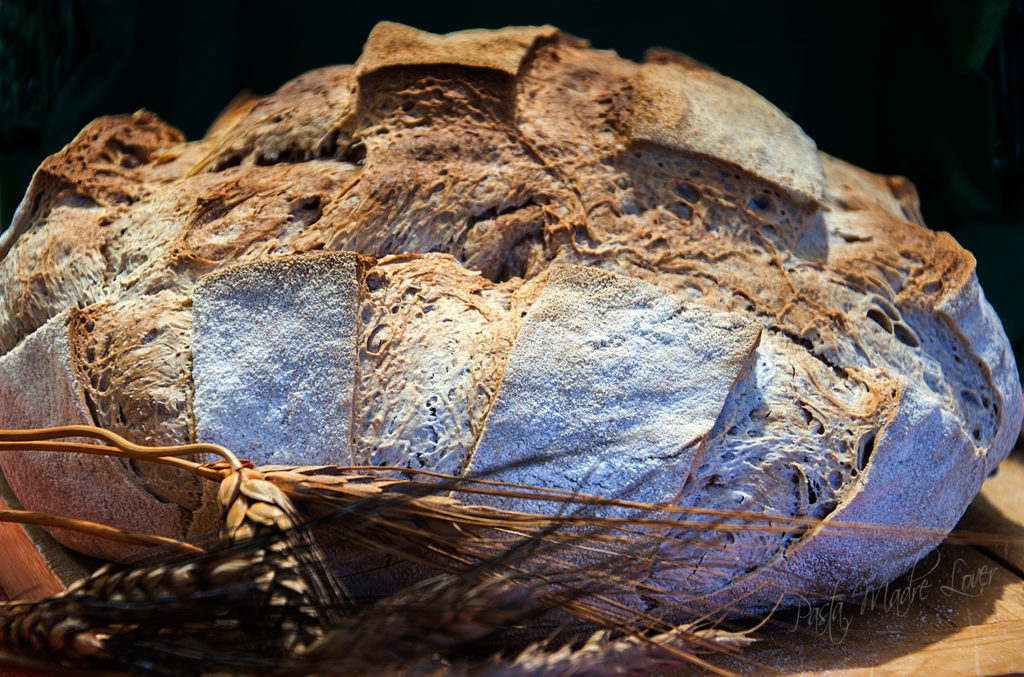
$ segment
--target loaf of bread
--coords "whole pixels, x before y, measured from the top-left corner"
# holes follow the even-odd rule
[[[1021,426],[1021,390],[1008,340],[977,282],[974,259],[949,236],[924,227],[913,186],[904,178],[875,175],[823,154],[794,122],[751,89],[681,55],[655,51],[637,65],[545,26],[435,35],[385,22],[374,28],[356,65],[328,67],[302,75],[265,98],[239,100],[193,143],[149,113],[97,119],[38,169],[0,250],[0,428],[91,422],[141,443],[219,442],[258,464],[386,464],[690,507],[819,520],[799,531],[746,530],[667,534],[663,555],[679,562],[679,573],[651,583],[758,607],[787,597],[844,594],[893,578],[937,544],[1011,447]],[[179,538],[208,527],[199,485],[171,469],[113,460],[4,453],[0,464],[25,506]],[[820,526],[839,521],[931,529],[915,537],[846,537]],[[104,557],[123,553],[118,548],[59,533],[65,544]],[[529,500],[505,500],[505,508],[536,509]]]

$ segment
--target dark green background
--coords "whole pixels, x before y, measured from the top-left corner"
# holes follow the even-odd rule
[[[647,47],[660,46],[682,51],[751,86],[789,114],[827,152],[876,172],[904,174],[919,187],[926,221],[935,229],[949,230],[978,257],[983,288],[1001,316],[1019,357],[1024,355],[1024,309],[1021,254],[1024,250],[1024,178],[1021,159],[1021,60],[1024,25],[1022,0],[968,0],[831,2],[803,0],[716,1],[661,3],[626,0],[619,2],[394,2],[234,1],[130,2],[119,0],[0,0],[0,224],[6,228],[35,168],[45,156],[60,149],[93,117],[147,108],[195,139],[240,90],[266,94],[300,72],[323,65],[354,62],[373,23],[386,18],[438,33],[476,27],[550,23],[630,59],[640,59]]]

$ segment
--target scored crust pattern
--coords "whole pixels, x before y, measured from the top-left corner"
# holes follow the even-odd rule
[[[913,186],[903,178],[874,175],[819,152],[795,123],[751,90],[681,55],[653,51],[641,66],[546,27],[431,35],[387,22],[376,27],[356,65],[328,67],[300,76],[267,98],[238,100],[199,141],[190,142],[149,113],[97,119],[39,168],[11,227],[17,240],[0,264],[0,354],[8,353],[69,307],[69,358],[95,423],[143,443],[182,443],[193,437],[192,291],[200,277],[233,265],[324,249],[360,254],[357,378],[352,402],[351,460],[464,471],[484,430],[518,333],[556,265],[585,266],[649,283],[694,305],[737,314],[760,328],[760,340],[678,488],[679,504],[839,520],[846,505],[863,520],[951,527],[984,478],[1008,452],[1020,426],[1020,388],[1006,337],[976,282],[973,257],[948,236],[923,227]],[[712,562],[696,551],[671,554],[703,571],[673,582],[703,593],[719,588],[722,576],[777,567],[789,552],[788,575],[800,578],[835,562],[802,571],[796,553],[814,534],[718,533],[709,545],[729,554]],[[136,466],[144,490],[189,512],[198,506],[197,486]],[[920,477],[913,445],[934,432],[954,463]],[[893,576],[932,544],[889,547],[873,574]],[[819,549],[835,559],[851,554],[821,538]],[[126,516],[99,515],[129,526]],[[851,589],[863,582],[837,575]]]

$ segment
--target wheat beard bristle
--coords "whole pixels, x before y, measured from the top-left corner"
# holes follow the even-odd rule
[[[563,491],[439,475],[405,469],[406,479],[396,479],[392,468],[280,467],[252,470],[224,449],[225,462],[204,466],[178,459],[174,465],[218,482],[224,527],[218,540],[199,553],[194,545],[176,544],[104,568],[53,599],[0,607],[0,639],[3,651],[74,671],[137,672],[166,675],[211,673],[358,674],[383,670],[395,674],[638,674],[664,666],[688,663],[721,673],[697,654],[732,651],[752,641],[745,632],[732,633],[698,624],[676,624],[668,614],[674,612],[702,622],[710,619],[686,604],[685,585],[671,589],[650,583],[654,574],[697,571],[663,555],[666,540],[701,547],[715,530],[762,529],[795,533],[816,526],[806,520],[684,509],[692,515],[668,514],[683,509],[574,494]],[[320,550],[324,541],[341,540],[356,550],[427,566],[441,575],[375,599],[345,591]],[[86,433],[113,446],[105,447],[46,442],[51,450],[107,453],[160,462],[162,454],[182,454],[186,447],[157,451],[136,446],[98,429],[75,428],[3,434],[10,446]],[[551,514],[528,514],[459,502],[455,496],[481,493],[522,499],[551,506]],[[607,507],[626,508],[628,517],[608,518]]]
[[[724,673],[698,654],[734,651],[753,641],[748,632],[728,632],[702,624],[675,624],[667,617],[646,613],[622,601],[626,594],[639,594],[643,600],[681,596],[678,590],[659,589],[645,582],[644,574],[679,565],[659,559],[664,527],[683,523],[657,518],[664,506],[639,506],[635,517],[608,520],[599,514],[609,500],[520,487],[487,488],[564,504],[551,515],[531,515],[460,503],[448,495],[472,491],[462,479],[442,477],[430,482],[375,476],[372,469],[300,468],[252,470],[239,467],[221,477],[220,498],[225,517],[223,534],[201,554],[164,548],[103,568],[51,600],[0,606],[0,642],[7,653],[45,661],[69,670],[163,674],[340,674],[557,675],[642,674],[689,664]],[[321,553],[320,542],[334,537],[360,550],[425,564],[442,574],[375,600],[343,589]],[[690,526],[699,545],[702,531],[734,527],[732,514]],[[795,523],[779,528],[806,529],[808,524]],[[753,517],[746,528],[759,528]]]
[[[658,519],[665,506],[620,503],[638,511],[635,518],[605,520],[599,513],[615,500],[477,480],[475,489],[463,479],[424,473],[425,481],[376,476],[373,468],[292,468],[248,469],[228,452],[226,465],[195,468],[197,474],[218,479],[224,526],[219,540],[199,554],[166,548],[103,568],[56,597],[34,603],[6,605],[0,612],[0,638],[6,653],[41,659],[68,669],[172,674],[277,672],[283,674],[363,674],[374,669],[421,674],[437,670],[471,674],[587,674],[608,658],[627,674],[637,666],[687,661],[715,670],[696,656],[697,652],[729,650],[750,640],[744,636],[676,624],[621,602],[623,595],[679,595],[644,584],[642,575],[677,565],[658,556],[665,526],[682,524]],[[339,537],[356,548],[426,565],[442,574],[375,600],[347,594],[326,564],[318,540]],[[453,490],[523,496],[553,503],[555,515],[536,515],[465,504],[449,496]],[[606,629],[581,643],[571,641],[583,627]],[[520,648],[520,654],[487,656],[496,649]],[[90,432],[117,446],[123,441],[95,430]],[[525,646],[542,634],[546,641]]]
[[[655,557],[661,540],[656,533],[600,520],[580,511],[559,516],[528,515],[462,504],[447,495],[464,481],[449,476],[431,484],[373,476],[364,467],[359,474],[342,470],[293,468],[268,471],[262,476],[290,497],[299,513],[315,519],[318,538],[330,531],[361,550],[382,552],[450,573],[408,588],[374,603],[360,605],[299,657],[300,670],[359,674],[383,664],[392,672],[472,669],[525,674],[551,656],[550,674],[576,674],[588,664],[597,669],[600,651],[631,656],[622,666],[687,661],[705,665],[696,652],[729,650],[751,641],[746,635],[681,626],[634,611],[614,599],[641,585],[633,574],[639,567],[653,570],[672,563],[659,563]],[[497,657],[472,664],[446,662],[439,668],[436,657],[456,657],[468,650],[480,652],[480,646],[521,647],[531,623],[555,610],[563,610],[584,620],[592,631],[595,624],[609,630],[580,647],[564,646],[552,652],[535,644],[512,663]],[[563,615],[555,623],[561,637],[581,624]],[[586,507],[588,497],[576,497]],[[484,645],[472,643],[486,637]],[[652,595],[668,592],[649,590]]]
[[[284,674],[361,674],[382,669],[394,672],[466,671],[470,674],[572,674],[601,664],[600,653],[631,655],[629,666],[657,656],[657,662],[690,657],[695,646],[716,644],[693,631],[625,613],[613,604],[592,601],[628,585],[629,579],[609,576],[617,567],[613,550],[582,563],[565,557],[600,530],[581,536],[556,520],[525,516],[502,539],[490,544],[486,537],[504,513],[467,506],[462,525],[457,519],[461,505],[443,495],[452,487],[350,476],[307,476],[300,473],[261,473],[245,469],[228,474],[219,491],[226,518],[222,539],[203,554],[173,555],[164,550],[105,567],[59,596],[41,602],[9,605],[0,616],[0,634],[7,652],[47,660],[68,669],[173,674],[278,672]],[[334,530],[363,547],[428,562],[446,573],[377,601],[348,598],[325,564],[314,536]],[[533,645],[512,659],[487,658],[486,647],[522,645],[522,629],[553,609],[565,609],[614,630],[577,647]],[[644,630],[659,628],[662,634],[642,639]],[[467,652],[481,658],[466,662]],[[418,551],[434,548],[432,557]]]

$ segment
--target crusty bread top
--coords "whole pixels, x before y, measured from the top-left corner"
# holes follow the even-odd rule
[[[70,343],[88,411],[97,423],[144,443],[184,442],[195,434],[192,293],[200,277],[275,257],[326,250],[357,252],[367,262],[351,298],[358,310],[350,451],[354,460],[462,471],[501,403],[504,375],[528,377],[529,315],[560,266],[586,266],[658,286],[682,307],[738,314],[762,336],[746,370],[726,370],[732,382],[717,417],[680,480],[680,504],[821,519],[877,519],[950,528],[991,469],[1007,454],[1020,427],[1021,391],[1008,341],[977,283],[974,258],[947,235],[924,228],[912,185],[903,178],[877,176],[819,152],[796,124],[749,89],[689,60],[660,53],[641,66],[545,27],[434,36],[393,24],[380,24],[357,65],[327,67],[302,75],[267,97],[237,101],[202,139],[189,143],[149,113],[99,119],[38,169],[9,236],[18,240],[0,263],[0,353],[7,353],[68,307],[75,307]],[[815,535],[749,531],[706,535],[702,545],[736,556],[684,576],[690,590],[711,594],[740,567],[810,576],[852,589],[870,573],[891,577],[932,543],[830,542]],[[193,506],[196,495],[154,475],[141,482],[159,498]],[[919,440],[950,451],[949,458],[911,457]],[[683,565],[702,562],[700,551],[673,553]]]
[[[372,29],[356,67],[357,77],[388,67],[451,65],[498,70],[512,76],[517,74],[522,62],[538,39],[555,36],[559,31],[552,26],[507,28],[491,31],[469,30],[443,35],[430,34],[394,22],[380,22]]]
[[[763,98],[745,86],[710,69],[699,67],[690,62],[642,64],[631,81],[635,98],[629,131],[633,139],[650,141],[667,147],[713,157],[732,163],[785,189],[796,199],[816,204],[823,200],[824,178],[816,146],[793,121]]]

